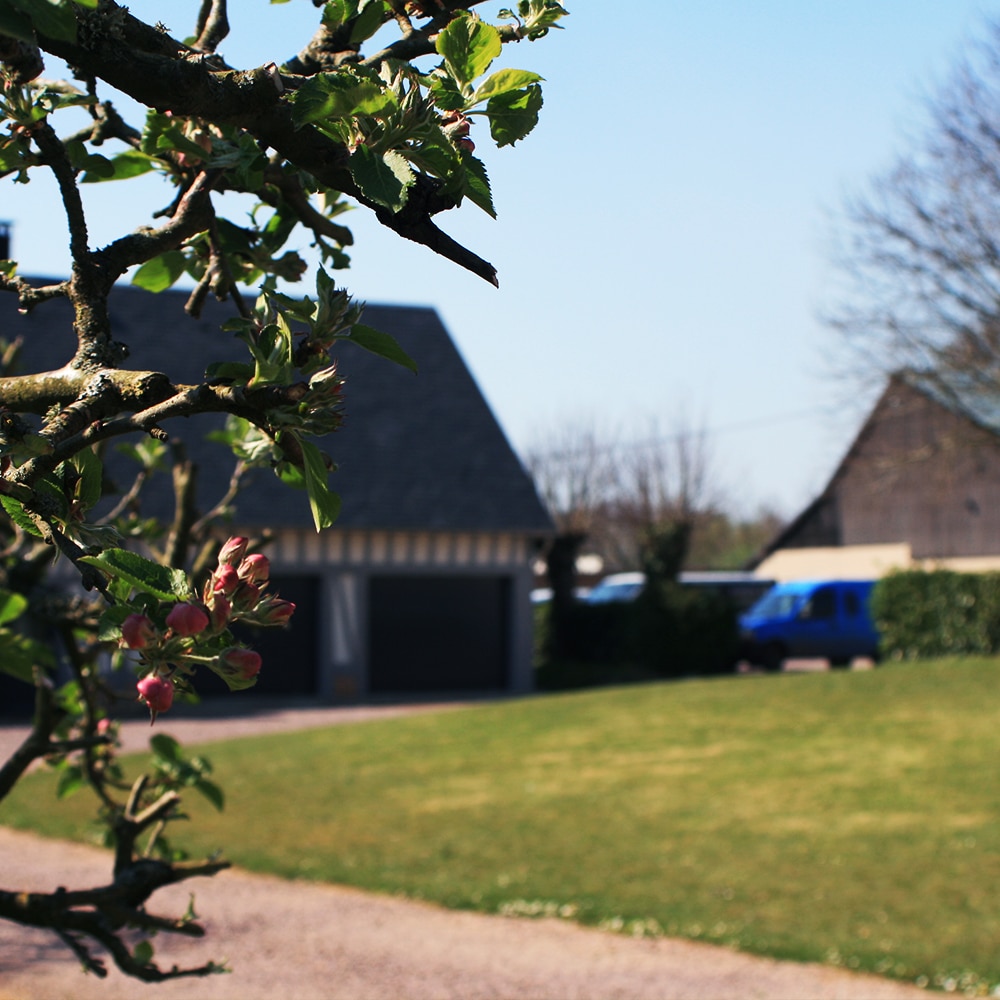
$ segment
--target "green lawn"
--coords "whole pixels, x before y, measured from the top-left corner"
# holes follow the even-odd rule
[[[986,991],[1000,981],[1000,661],[965,660],[888,666],[868,672],[733,677],[551,695],[448,712],[217,744],[205,749],[228,796],[221,816],[193,795],[187,800],[196,821],[176,836],[196,855],[221,848],[237,865],[285,876],[330,881],[493,912],[553,913],[634,933],[678,934],[780,957],[824,961],[938,985]],[[79,835],[92,808],[82,794],[57,806],[37,777],[0,808],[0,822],[63,836]]]

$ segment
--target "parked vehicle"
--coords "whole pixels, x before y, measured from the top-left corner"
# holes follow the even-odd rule
[[[683,571],[678,578],[678,582],[687,587],[711,590],[727,598],[737,611],[746,611],[775,585],[773,580],[755,577],[752,573],[737,571]],[[609,575],[600,581],[584,599],[588,603],[628,602],[637,599],[645,584],[645,575],[640,572],[624,572]]]
[[[552,588],[546,587],[533,589],[530,593],[530,599],[533,604],[547,604],[552,600],[553,594]],[[574,588],[574,596],[579,600],[585,600],[590,592],[590,588],[582,587]]]
[[[627,602],[635,600],[641,592],[645,584],[645,575],[640,572],[624,572],[609,575],[600,580],[583,599],[585,603],[596,604]]]
[[[741,658],[770,670],[778,670],[786,658],[827,658],[833,667],[845,667],[856,657],[878,658],[878,634],[870,614],[870,599],[874,583],[870,581],[796,581],[777,584],[740,618]]]

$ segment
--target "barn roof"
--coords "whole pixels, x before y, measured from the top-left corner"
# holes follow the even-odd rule
[[[895,373],[892,378],[901,381],[952,412],[993,433],[1000,434],[1000,390],[980,373],[971,372],[967,374],[955,371],[927,372],[907,370]]]
[[[353,345],[344,345],[337,358],[345,382],[345,420],[340,430],[320,442],[338,465],[330,484],[343,500],[337,527],[381,529],[508,531],[548,534],[553,528],[531,479],[519,461],[435,310],[429,307],[368,305],[363,322],[393,335],[419,366],[417,375]],[[233,334],[220,331],[220,324],[233,315],[232,303],[206,302],[201,318],[194,321],[182,311],[188,293],[170,290],[156,295],[127,286],[115,286],[110,302],[114,337],[130,347],[129,367],[165,371],[177,382],[200,382],[207,364],[233,355]],[[59,367],[73,355],[70,306],[62,300],[45,303],[26,316],[18,315],[14,296],[0,297],[0,335],[24,335],[21,371],[34,372]],[[236,522],[242,526],[312,527],[306,494],[288,489],[267,469],[255,471],[251,485],[238,496]],[[192,456],[199,462],[199,498],[203,507],[214,502],[225,489],[231,464],[221,446],[204,444],[193,435],[186,435]],[[204,431],[207,418],[192,418]],[[163,476],[161,490],[166,494],[170,482]],[[168,433],[184,429],[167,423]]]
[[[841,516],[837,487],[849,469],[852,459],[869,432],[877,415],[898,386],[903,386],[925,397],[962,420],[991,434],[1000,436],[1000,392],[977,373],[963,374],[956,372],[923,372],[906,369],[891,374],[881,394],[822,491],[812,502],[777,533],[748,565],[757,566],[768,556],[780,549],[790,547],[829,547],[843,544]]]

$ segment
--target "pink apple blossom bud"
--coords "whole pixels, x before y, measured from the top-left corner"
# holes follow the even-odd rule
[[[244,610],[249,610],[255,608],[260,599],[261,593],[261,588],[249,582],[242,582],[232,596],[233,605],[239,609]]]
[[[223,564],[212,574],[212,589],[223,593],[230,596],[237,588],[241,584],[236,567],[230,564]]]
[[[231,672],[243,679],[248,680],[254,677],[259,673],[262,663],[260,655],[254,651],[243,647],[230,647],[221,654],[218,659],[225,672]]]
[[[270,566],[268,558],[258,552],[250,555],[243,559],[238,568],[238,576],[243,580],[253,583],[265,583],[269,580]]]
[[[130,649],[144,649],[155,639],[156,633],[153,623],[146,615],[135,613],[126,617],[121,626],[123,643]]]
[[[232,606],[228,598],[220,591],[210,591],[206,604],[209,610],[212,628],[217,631],[222,630],[228,623],[232,613]]]
[[[153,674],[140,679],[137,684],[137,689],[141,700],[145,701],[151,711],[151,720],[154,721],[158,713],[166,711],[171,707],[174,696],[174,687],[170,681],[157,675]]]
[[[101,719],[97,722],[96,729],[98,735],[107,735],[111,729],[112,725],[111,720],[105,717]]]
[[[218,558],[218,562],[219,566],[228,565],[236,566],[242,561],[245,555],[249,542],[248,538],[237,536],[233,536],[222,546]]]
[[[197,605],[189,603],[182,603],[174,606],[166,618],[166,624],[177,634],[184,637],[196,635],[208,627],[209,623],[209,618],[204,609]]]
[[[442,117],[441,122],[442,129],[452,138],[463,138],[469,135],[471,123],[470,119],[464,114],[459,111],[455,110],[449,112]]]
[[[286,625],[295,610],[295,604],[279,598],[266,598],[258,603],[256,610],[256,619],[260,624],[271,625]]]

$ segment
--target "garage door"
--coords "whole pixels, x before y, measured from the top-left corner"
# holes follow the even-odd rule
[[[369,687],[373,693],[406,693],[503,690],[508,685],[508,630],[510,599],[510,580],[502,577],[398,576],[371,578],[369,590]]]

